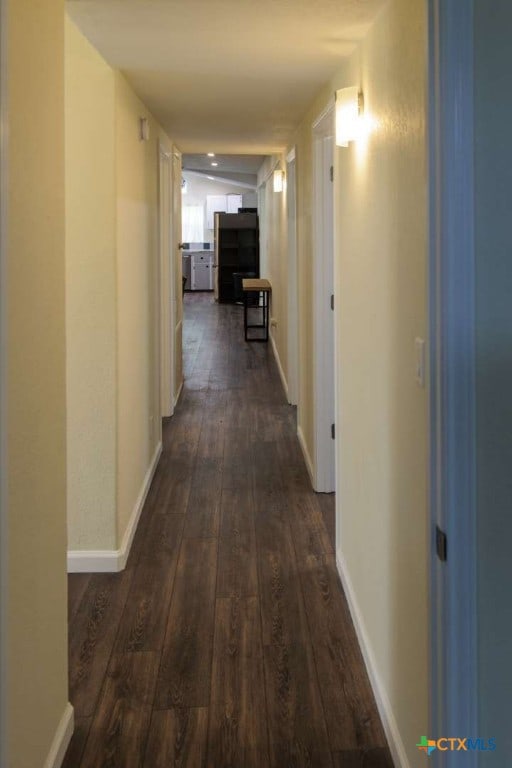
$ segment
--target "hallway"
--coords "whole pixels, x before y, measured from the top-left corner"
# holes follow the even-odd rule
[[[333,551],[333,497],[316,495],[311,488],[295,432],[295,410],[286,404],[270,345],[243,343],[241,306],[215,305],[210,294],[186,295],[184,338],[185,385],[175,415],[164,424],[163,453],[144,508],[126,570],[118,574],[75,574],[69,576],[70,699],[75,709],[76,729],[64,764],[65,768],[201,766],[243,768],[306,766],[349,768],[389,768],[392,764],[338,576]]]

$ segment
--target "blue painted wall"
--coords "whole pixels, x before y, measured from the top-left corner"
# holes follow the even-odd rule
[[[506,768],[512,764],[512,42],[512,3],[508,0],[475,0],[475,157],[476,211],[477,391],[477,457],[478,523],[479,707],[480,733],[475,736],[497,737],[497,751],[480,757],[481,767]]]

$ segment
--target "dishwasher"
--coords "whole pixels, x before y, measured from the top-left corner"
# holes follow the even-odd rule
[[[213,254],[208,252],[201,251],[191,254],[191,282],[190,286],[191,290],[200,291],[213,290],[213,270],[212,268]]]

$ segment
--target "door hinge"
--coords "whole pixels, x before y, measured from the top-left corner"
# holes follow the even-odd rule
[[[334,168],[332,164],[330,167],[330,181],[333,182],[334,180]]]
[[[334,441],[335,438],[335,423],[331,424],[331,437]]]
[[[334,294],[332,294],[330,298],[330,304],[331,310],[335,311],[334,310]]]
[[[436,526],[436,552],[438,557],[441,562],[446,562],[447,558],[447,534],[438,527],[440,526]]]

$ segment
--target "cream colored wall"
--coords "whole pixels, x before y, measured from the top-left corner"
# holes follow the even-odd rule
[[[271,304],[271,326],[270,333],[274,341],[280,364],[285,381],[287,381],[287,326],[288,322],[287,305],[288,300],[287,281],[287,236],[286,213],[286,183],[283,192],[274,192],[272,172],[276,166],[282,169],[286,168],[285,156],[281,154],[272,156],[265,160],[258,174],[258,181],[260,185],[265,183],[265,223],[262,232],[266,238],[266,259],[261,261],[260,277],[269,279],[272,285]]]
[[[66,214],[67,298],[68,456],[69,549],[76,552],[120,549],[161,435],[160,404],[160,313],[158,223],[159,203],[159,141],[169,153],[174,147],[120,73],[113,71],[69,19],[66,23]],[[150,123],[150,141],[140,141],[139,117],[147,117]],[[181,318],[181,274],[176,273],[176,315]],[[177,356],[181,354],[181,324],[176,333]],[[181,360],[177,357],[177,376],[181,382]]]
[[[296,134],[293,143],[296,147],[297,241],[297,254],[298,276],[297,282],[299,311],[298,315],[299,329],[298,337],[299,355],[299,388],[300,396],[297,409],[297,422],[307,453],[312,461],[314,456],[313,385],[313,324],[312,320],[313,294],[313,241],[312,218],[312,146],[313,138],[312,125],[314,120],[323,108],[328,97],[322,93],[315,101]]]
[[[314,457],[313,360],[313,290],[314,282],[312,125],[339,87],[359,85],[364,93],[366,109],[377,125],[367,144],[335,150],[335,213],[338,243],[335,256],[337,401],[338,553],[349,577],[379,679],[412,767],[421,764],[415,745],[418,737],[428,726],[427,421],[427,392],[415,382],[415,338],[427,336],[427,193],[425,124],[426,22],[424,5],[403,0],[391,0],[377,19],[363,43],[314,100],[290,144],[296,146],[300,396],[297,421],[310,457]],[[268,270],[274,285],[272,313],[281,315],[286,301],[282,269],[286,264],[285,232],[282,225],[286,212],[276,206],[271,184],[267,184],[266,222],[277,238],[269,234]],[[276,335],[278,351],[284,368],[286,340]]]
[[[161,427],[159,397],[159,339],[158,234],[158,140],[162,135],[157,124],[120,73],[116,73],[117,227],[117,294],[118,426],[117,511],[118,541],[120,545],[155,450],[161,438]],[[147,117],[150,123],[150,140],[139,140],[139,117]]]
[[[411,767],[424,764],[415,747],[417,735],[426,732],[428,720],[427,442],[427,390],[419,388],[415,380],[415,338],[427,335],[427,193],[425,116],[426,94],[426,9],[424,3],[392,0],[378,19],[338,85],[358,85],[363,89],[366,112],[377,124],[368,142],[337,151],[336,180],[338,231],[335,278],[337,305],[338,414],[340,445],[337,467],[340,491],[337,501],[338,553],[343,558],[363,620],[377,672],[395,718]]]
[[[9,562],[8,567],[7,646],[7,768],[32,768],[43,766],[67,702],[66,503],[65,280],[64,227],[64,68],[64,10],[62,0],[9,0],[8,9],[7,51],[9,136],[7,193],[8,197],[7,274],[7,391],[9,420],[6,442],[8,479],[7,497]]]
[[[70,20],[66,18],[65,103],[66,137],[66,286],[67,364],[68,546],[70,550],[116,549],[116,291],[115,74]]]

